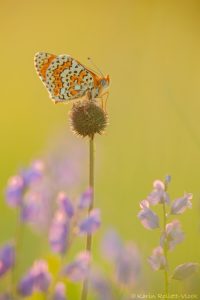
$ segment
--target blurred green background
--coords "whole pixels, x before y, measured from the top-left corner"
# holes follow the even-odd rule
[[[0,19],[1,44],[0,53],[1,108],[0,113],[0,182],[1,200],[0,237],[1,243],[13,233],[13,212],[6,208],[3,197],[4,188],[8,178],[22,165],[26,165],[43,150],[48,140],[57,132],[65,130],[67,140],[72,137],[68,124],[68,112],[71,105],[54,105],[48,98],[48,94],[37,76],[33,64],[34,53],[44,51],[57,54],[67,53],[87,65],[87,56],[91,57],[104,73],[110,74],[111,80],[110,94],[107,109],[109,113],[110,124],[105,135],[96,139],[96,156],[98,168],[96,175],[96,205],[102,209],[103,223],[103,232],[107,227],[114,226],[124,239],[133,240],[139,245],[144,262],[144,270],[143,279],[148,290],[152,292],[162,291],[162,277],[157,273],[152,274],[145,260],[158,242],[158,232],[148,232],[141,225],[136,216],[139,209],[139,202],[151,191],[153,179],[163,178],[167,173],[172,175],[170,190],[172,197],[181,196],[185,191],[194,193],[193,208],[180,217],[187,238],[170,256],[171,268],[186,261],[199,261],[200,253],[200,86],[200,1],[170,0],[165,1],[155,0],[107,0],[98,1],[36,0],[32,1],[18,0],[1,0]],[[182,287],[177,283],[173,283],[172,291],[179,291]],[[87,147],[87,141],[80,140],[82,146]]]

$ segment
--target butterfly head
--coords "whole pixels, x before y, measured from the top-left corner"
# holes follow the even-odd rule
[[[110,83],[110,79],[109,75],[106,76],[101,78],[100,82],[101,86],[103,89],[107,89],[108,88]]]

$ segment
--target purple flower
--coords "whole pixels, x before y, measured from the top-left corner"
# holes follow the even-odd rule
[[[34,287],[34,277],[30,274],[28,273],[27,275],[23,277],[19,285],[18,289],[19,293],[23,296],[29,296],[33,293]]]
[[[32,294],[35,291],[45,292],[48,290],[51,280],[51,276],[48,270],[48,266],[46,262],[43,260],[38,260],[40,261],[35,261],[35,262],[32,267],[29,271],[22,279],[20,283],[18,288],[20,295],[24,296],[28,296]]]
[[[51,247],[54,252],[62,254],[65,253],[68,248],[69,244],[69,237],[72,237],[78,234],[91,234],[95,232],[99,228],[100,224],[100,211],[97,209],[93,209],[86,218],[80,221],[82,217],[82,212],[81,214],[78,206],[74,206],[72,202],[66,196],[64,192],[58,194],[58,208],[55,214],[52,222],[50,227],[49,236],[49,240]],[[91,193],[91,190],[86,194]],[[84,198],[87,196],[85,194]]]
[[[84,209],[89,208],[92,201],[93,194],[93,190],[90,188],[84,192],[81,196],[79,200],[78,207],[80,209]]]
[[[168,193],[165,190],[165,185],[162,181],[158,180],[155,180],[153,184],[153,191],[148,195],[147,200],[150,204],[151,205],[157,205],[155,204],[166,202],[164,203],[169,204],[170,201]]]
[[[23,178],[25,185],[28,186],[36,182],[41,179],[42,176],[44,171],[44,162],[41,160],[37,160],[33,162],[30,167],[21,171],[21,175]]]
[[[140,203],[140,208],[143,209],[149,208],[150,205],[148,201],[146,200],[142,200]]]
[[[35,285],[35,289],[37,290],[46,292],[47,291],[51,281],[51,276],[48,270],[48,266],[46,262],[42,260],[40,260],[35,263],[32,269],[32,273],[34,277]]]
[[[181,214],[188,208],[192,208],[192,204],[190,200],[192,199],[192,194],[188,194],[190,193],[186,194],[181,198],[177,199],[172,203],[171,210],[171,214],[172,214],[176,215]]]
[[[49,235],[49,241],[53,252],[63,254],[67,250],[69,241],[69,234],[70,226],[69,221],[64,211],[60,209],[58,209],[57,212],[56,212],[51,225]]]
[[[75,188],[77,191],[77,185],[80,180],[86,162],[84,148],[80,147],[80,142],[77,144],[76,138],[71,144],[72,136],[69,141],[62,138],[56,139],[53,143],[52,149],[48,149],[48,155],[41,159],[33,162],[29,168],[21,170],[18,175],[10,179],[5,192],[8,205],[15,207],[18,206],[21,211],[22,222],[29,223],[34,230],[41,234],[47,234],[50,225],[52,221],[52,216],[55,210],[55,198],[60,191],[67,192],[67,195],[74,194]],[[68,211],[69,216],[72,216],[72,207],[69,207],[70,203],[61,200],[61,206],[63,205]]]
[[[8,182],[6,190],[6,199],[9,206],[14,207],[20,206],[22,202],[25,185],[23,177],[19,175],[18,175],[11,177]]]
[[[154,229],[159,227],[159,219],[157,215],[149,208],[149,202],[147,200],[143,200],[140,204],[141,210],[138,214],[138,218],[139,218],[143,226],[147,229]]]
[[[140,272],[141,266],[139,254],[137,249],[134,244],[128,243],[130,244],[125,245],[118,256],[115,263],[116,273],[116,278],[119,283],[124,286],[128,286],[131,287],[135,285],[138,279]]]
[[[116,261],[122,250],[124,246],[122,242],[122,241],[118,235],[114,230],[109,230],[105,235],[102,242],[102,249],[103,255],[111,261]]]
[[[61,210],[65,210],[64,211],[69,218],[72,218],[74,215],[74,208],[72,203],[68,197],[66,197],[65,193],[61,192],[62,193],[59,193],[57,201]]]
[[[31,166],[30,168],[21,171],[19,175],[14,176],[9,179],[8,184],[6,190],[6,196],[7,202],[10,206],[14,207],[21,206],[23,201],[23,197],[25,192],[30,186],[32,184],[41,178],[43,170],[44,165],[43,165],[42,161],[35,161]]]
[[[23,204],[21,207],[21,221],[24,222],[28,223],[34,230],[41,234],[42,233],[46,232],[49,227],[50,221],[52,221],[53,208],[51,204],[52,192],[44,182],[46,179],[43,177],[41,180],[36,183],[33,184],[29,187],[24,195],[23,200]]]
[[[63,270],[63,274],[68,277],[71,281],[76,282],[83,281],[88,275],[90,262],[91,260],[90,254],[88,251],[84,251],[80,253],[79,253],[75,260],[71,263],[66,266]]]
[[[4,246],[0,249],[0,276],[3,276],[8,270],[12,268],[15,262],[15,254],[14,247],[12,245],[8,245],[8,244]]]
[[[90,282],[97,298],[94,299],[103,300],[113,300],[112,290],[111,288],[111,284],[108,280],[108,279],[103,276],[100,272],[95,270],[96,271],[92,270],[92,271],[90,274]]]
[[[98,209],[93,209],[90,213],[88,217],[87,217],[80,223],[79,228],[81,233],[90,234],[94,233],[100,226],[101,224],[100,210]]]
[[[54,295],[53,296],[53,300],[67,300],[66,293],[66,289],[64,283],[60,282],[58,282],[55,287]]]
[[[21,220],[24,222],[31,223],[36,221],[40,213],[40,211],[42,203],[40,197],[41,195],[35,191],[36,192],[29,192],[25,195],[23,200],[23,204],[21,208]]]
[[[140,258],[138,250],[134,244],[130,243],[124,244],[116,232],[112,231],[108,231],[103,240],[102,245],[103,254],[114,264],[115,271],[117,283],[123,286],[127,286],[131,287],[135,285],[139,276],[140,272],[141,266]]]
[[[160,242],[162,247],[166,243],[169,250],[173,250],[176,245],[182,242],[184,238],[184,234],[181,229],[181,225],[179,221],[177,219],[166,225],[166,232],[162,234]]]
[[[37,218],[37,223],[38,221],[42,203],[40,200],[41,195],[38,192],[36,187],[38,186],[43,174],[43,170],[44,166],[43,162],[38,160],[33,163],[30,168],[22,170],[19,175],[12,177],[8,182],[6,190],[6,199],[8,204],[13,207],[19,207],[21,215],[21,221],[26,222],[33,223]]]
[[[153,253],[152,254],[148,259],[149,262],[153,270],[157,271],[158,270],[165,269],[166,267],[166,257],[165,259],[163,248],[160,246],[156,247],[158,248],[153,249]]]

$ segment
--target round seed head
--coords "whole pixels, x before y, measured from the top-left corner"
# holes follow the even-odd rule
[[[101,134],[103,133],[108,123],[108,118],[106,112],[92,100],[87,100],[89,101],[81,101],[77,102],[74,104],[70,113],[70,124],[73,132],[83,137],[89,136],[90,137],[94,136],[96,133]]]

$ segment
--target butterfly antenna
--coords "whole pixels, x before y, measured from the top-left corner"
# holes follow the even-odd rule
[[[104,74],[102,72],[93,61],[89,56],[88,59],[91,63],[97,70],[102,77],[104,77]]]

